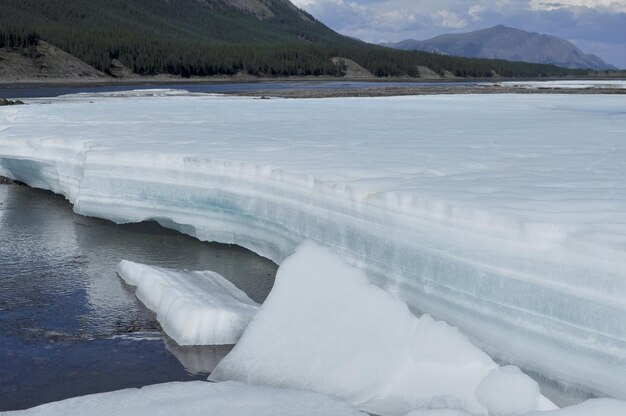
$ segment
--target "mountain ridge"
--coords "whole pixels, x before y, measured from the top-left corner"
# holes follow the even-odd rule
[[[442,54],[474,58],[499,59],[547,64],[551,64],[562,67],[576,69],[607,70],[616,70],[617,68],[593,54],[586,54],[572,43],[564,39],[551,35],[530,32],[502,25],[459,34],[445,34],[422,41],[410,39],[394,43],[385,43],[384,46],[404,50],[417,50]]]

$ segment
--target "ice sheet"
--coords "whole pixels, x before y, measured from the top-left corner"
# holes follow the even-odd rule
[[[223,416],[366,416],[344,402],[330,397],[315,393],[248,385],[241,383],[214,383],[196,381],[159,384],[136,389],[130,389],[84,396],[47,404],[21,411],[7,412],[0,412],[4,416],[111,416],[115,415],[136,416],[196,416],[200,415]]]
[[[541,395],[537,383],[514,367],[499,368],[494,362],[456,329],[427,315],[417,318],[411,314],[406,304],[370,283],[363,271],[350,265],[329,250],[307,241],[280,265],[273,290],[236,346],[218,365],[209,378],[216,381],[234,380],[251,383],[308,390],[334,395],[347,400],[361,410],[384,416],[400,416],[416,408],[446,407],[463,410],[476,415],[519,415],[536,410],[548,410],[557,408]]]
[[[129,284],[137,287],[136,295],[146,306],[157,314],[157,319],[166,333],[180,345],[216,345],[235,344],[249,323],[257,312],[259,305],[227,279],[212,271],[182,271],[146,265],[123,260],[117,266],[117,274]]]
[[[520,87],[533,89],[548,88],[571,89],[604,89],[608,88],[615,89],[626,89],[626,80],[554,80],[552,81],[508,81],[493,83],[488,83],[485,85],[499,85]]]
[[[419,309],[456,325],[496,357],[600,393],[626,398],[626,96],[527,95],[457,96],[290,100],[205,97],[93,97],[90,101],[52,100],[54,104],[4,107],[0,110],[0,174],[66,195],[78,213],[125,223],[150,219],[205,240],[240,244],[280,263],[305,238],[333,247],[352,263],[366,269],[372,281]]]

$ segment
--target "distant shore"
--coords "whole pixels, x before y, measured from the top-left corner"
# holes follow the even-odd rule
[[[13,87],[17,88],[30,87],[99,86],[132,85],[155,85],[221,83],[250,83],[273,82],[367,82],[375,83],[396,82],[414,82],[418,83],[429,82],[468,82],[485,81],[481,79],[457,78],[436,78],[426,77],[422,78],[402,77],[379,78],[373,77],[342,77],[320,76],[284,77],[260,77],[243,75],[227,76],[193,77],[188,78],[169,75],[157,75],[152,76],[122,77],[118,78],[110,77],[49,78],[30,78],[14,79],[0,78],[0,87]]]
[[[626,95],[626,88],[613,88],[609,87],[597,88],[567,88],[549,87],[533,88],[514,86],[510,86],[494,84],[495,85],[437,86],[395,87],[375,87],[348,89],[328,89],[272,90],[243,92],[228,94],[233,95],[254,97],[302,98],[376,97],[427,95],[470,94],[590,94],[611,94]]]
[[[16,79],[0,77],[0,87],[13,87],[17,88],[36,87],[92,86],[135,85],[153,85],[223,83],[251,83],[274,82],[358,82],[383,83],[403,82],[426,83],[461,83],[484,82],[519,81],[579,80],[613,80],[626,78],[626,71],[611,75],[578,77],[513,78],[478,78],[456,77],[428,76],[416,78],[412,77],[365,77],[347,76],[343,77],[325,76],[262,77],[247,75],[194,77],[183,77],[165,74],[150,76],[109,77],[27,78]]]
[[[345,97],[381,97],[419,95],[480,94],[583,94],[587,95],[602,94],[619,95],[626,94],[626,89],[609,85],[565,87],[548,83],[544,86],[541,82],[552,81],[591,81],[618,81],[625,78],[539,78],[517,79],[491,78],[485,79],[451,78],[443,79],[421,78],[358,78],[312,77],[263,78],[255,77],[222,77],[184,78],[165,76],[99,79],[55,80],[49,79],[45,81],[17,83],[5,83],[0,78],[0,96],[22,89],[113,87],[127,87],[182,88],[193,85],[263,84],[268,85],[274,84],[304,83],[297,88],[259,86],[258,89],[225,91],[215,91],[220,94],[265,98],[322,98]],[[348,83],[365,85],[353,85],[347,88],[328,88],[320,83]],[[21,104],[21,101],[4,100],[4,104]],[[537,84],[531,86],[522,84],[527,81]],[[312,84],[310,89],[305,83]]]

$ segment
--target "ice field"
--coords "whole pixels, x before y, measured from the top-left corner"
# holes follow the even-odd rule
[[[258,310],[259,305],[232,283],[217,273],[209,271],[180,271],[146,265],[124,260],[117,265],[117,273],[127,283],[137,287],[136,296],[151,310],[157,314],[157,319],[166,333],[180,345],[216,345],[235,344]]]
[[[78,96],[46,100],[52,104],[0,108],[0,174],[65,195],[78,213],[126,223],[151,219],[204,240],[240,244],[280,263],[306,238],[321,244],[366,271],[371,281],[409,304],[416,312],[427,312],[458,327],[491,356],[604,395],[626,399],[626,97],[602,95],[490,95],[294,100],[199,96],[164,93],[146,97],[134,92],[131,96]]]

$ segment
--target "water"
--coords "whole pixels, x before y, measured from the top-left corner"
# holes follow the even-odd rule
[[[15,99],[16,98],[35,98],[54,97],[62,95],[80,93],[117,92],[138,89],[152,89],[157,88],[178,89],[196,93],[237,93],[254,91],[279,90],[305,90],[330,89],[337,90],[356,89],[376,87],[420,87],[463,86],[473,85],[478,82],[390,82],[372,81],[368,82],[346,81],[322,81],[280,82],[264,81],[262,82],[234,83],[226,82],[211,82],[195,84],[186,83],[178,84],[146,84],[126,85],[48,86],[44,87],[23,85],[11,86],[0,86],[0,97]]]
[[[153,314],[136,299],[132,288],[124,284],[115,272],[115,265],[122,259],[169,267],[216,271],[232,281],[257,302],[262,302],[271,289],[277,266],[271,262],[239,247],[219,244],[209,244],[150,223],[119,226],[106,221],[77,216],[63,198],[47,192],[14,185],[1,185],[0,190],[0,411],[21,409],[74,396],[178,380],[204,379],[231,347],[180,347],[164,335]]]

